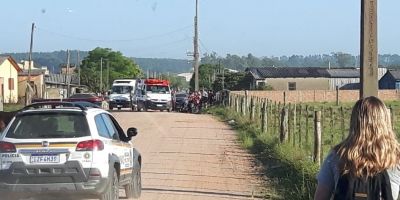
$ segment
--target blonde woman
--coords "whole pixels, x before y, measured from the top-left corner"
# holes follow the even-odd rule
[[[318,183],[314,199],[317,200],[342,199],[357,199],[358,196],[362,199],[382,199],[389,200],[398,198],[400,181],[400,171],[399,167],[400,155],[400,146],[392,129],[389,112],[383,102],[375,97],[367,97],[356,102],[353,108],[351,116],[349,133],[348,137],[334,148],[327,157],[324,162],[317,177]],[[374,192],[377,194],[365,194],[369,192],[359,192],[350,194],[342,188],[349,188],[354,191],[358,184],[369,183],[370,187],[379,188],[379,192]],[[366,191],[371,191],[371,188],[367,188]],[[358,180],[357,184],[353,184]]]

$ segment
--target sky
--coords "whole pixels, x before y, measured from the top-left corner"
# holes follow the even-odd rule
[[[2,3],[0,15],[3,25],[0,31],[0,53],[13,52],[27,52],[29,48],[31,24],[35,23],[33,52],[45,52],[70,49],[89,50],[99,47],[111,48],[131,57],[148,57],[189,59],[187,52],[193,51],[193,22],[196,0],[39,0],[7,0]],[[250,53],[258,57],[267,56],[326,54],[333,52],[347,52],[355,55],[359,53],[360,11],[360,0],[199,0],[199,21],[200,53],[207,53],[216,52],[220,57],[227,54],[246,55]],[[379,54],[400,54],[400,28],[399,24],[400,14],[400,0],[378,0],[378,32]]]

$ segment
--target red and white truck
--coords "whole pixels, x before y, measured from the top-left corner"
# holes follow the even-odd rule
[[[165,111],[163,110],[172,111],[172,99],[169,81],[168,80],[150,79],[139,79],[136,85],[135,94],[136,105],[138,111],[147,111],[147,109]]]

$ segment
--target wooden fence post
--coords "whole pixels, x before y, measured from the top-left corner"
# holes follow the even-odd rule
[[[305,124],[306,128],[305,131],[306,131],[305,135],[306,147],[309,143],[309,108],[307,104],[306,107],[306,126]]]
[[[291,120],[292,122],[291,115],[292,117],[291,112],[292,112],[291,103],[289,103],[288,106],[288,124],[287,122],[288,130],[288,141],[291,141],[292,137]]]
[[[286,105],[286,91],[284,91],[283,94],[283,104]]]
[[[248,112],[249,107],[248,103],[249,104],[248,98],[249,98],[248,92],[246,89],[245,93],[245,97],[244,104],[245,105],[244,114],[242,115],[246,115],[247,110]]]
[[[314,154],[313,156],[314,162],[318,164],[319,166],[321,163],[321,139],[322,141],[321,134],[321,111],[315,111],[314,126]]]
[[[289,112],[287,107],[283,107],[281,112],[281,116],[280,133],[280,142],[283,143],[287,141],[288,137],[288,112]]]
[[[394,115],[395,117],[394,112],[394,111],[391,105],[389,106],[390,116],[391,124],[393,131],[395,127],[394,126],[395,122]]]
[[[340,86],[336,85],[336,105],[339,106],[339,87]]]
[[[345,134],[346,136],[345,131],[345,124],[344,111],[343,106],[340,107],[341,123],[341,128],[342,140],[346,139],[345,138]]]
[[[240,109],[241,107],[241,113],[243,117],[245,114],[245,99],[243,96],[241,99],[241,104]]]
[[[293,139],[293,146],[297,145],[296,144],[296,135],[297,129],[296,131],[297,125],[296,126],[297,122],[297,106],[295,102],[293,110],[293,121],[292,119],[293,123],[292,137]]]
[[[239,96],[236,96],[235,99],[236,114],[237,113],[239,113]]]
[[[332,141],[330,141],[332,148],[334,144],[334,130],[333,132],[334,126],[334,114],[333,107],[330,107],[330,138],[331,136],[330,140]]]
[[[264,102],[263,101],[261,112],[261,127],[262,133],[267,133],[268,128],[267,123],[267,109],[266,111],[267,106],[266,104],[268,103]]]
[[[299,147],[303,146],[302,145],[302,133],[301,135],[302,131],[302,105],[300,105],[299,108],[298,127],[299,125],[298,130]]]
[[[250,97],[250,111],[249,116],[251,121],[255,120],[254,119],[254,114],[255,108],[254,110],[255,105],[254,107],[255,102],[254,104],[254,98],[252,97]]]

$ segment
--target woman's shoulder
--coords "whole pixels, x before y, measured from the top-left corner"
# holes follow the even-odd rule
[[[326,160],[327,162],[336,163],[339,161],[339,156],[336,152],[335,150],[330,150],[329,154],[327,155]]]

